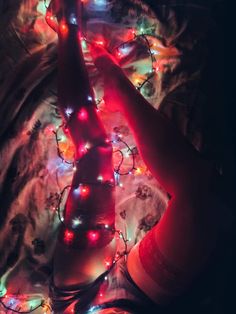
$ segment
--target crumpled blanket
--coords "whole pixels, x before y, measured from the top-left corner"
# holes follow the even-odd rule
[[[56,106],[57,98],[57,36],[47,25],[44,18],[45,9],[43,0],[0,0],[0,177],[0,296],[6,294],[15,300],[12,305],[6,297],[4,302],[13,309],[19,307],[19,299],[24,310],[34,308],[29,303],[39,299],[47,299],[51,270],[51,264],[59,223],[57,207],[59,203],[63,209],[63,199],[60,204],[61,193],[65,186],[69,185],[73,172],[72,164],[63,161],[58,154],[58,147],[66,161],[73,161],[73,147],[68,136],[59,130],[60,142],[56,142],[55,131],[63,123]],[[216,1],[190,1],[143,1],[137,0],[121,1],[111,1],[99,0],[100,6],[93,1],[88,0],[86,37],[89,41],[104,40],[109,51],[115,55],[120,47],[123,55],[120,64],[131,81],[139,87],[146,79],[150,70],[155,66],[156,74],[139,89],[149,102],[164,113],[181,131],[192,144],[207,158],[213,161],[227,183],[230,178],[231,159],[229,137],[224,126],[224,112],[222,108],[223,93],[221,87],[222,34],[216,19],[217,15],[214,10]],[[114,168],[119,167],[120,173],[116,175],[116,201],[117,227],[128,241],[128,250],[140,240],[161,218],[168,202],[169,196],[152,176],[141,159],[132,135],[122,115],[118,112],[114,112],[107,108],[102,99],[103,94],[101,77],[92,64],[87,50],[85,48],[85,57],[93,86],[97,97],[102,120],[111,138],[123,138],[114,145]],[[138,35],[145,33],[145,37],[137,36],[130,41],[130,32],[134,29]],[[117,252],[122,254],[125,249],[122,239]],[[120,167],[120,150],[125,159]],[[225,185],[221,188],[229,192],[229,185]],[[34,313],[43,313],[41,307]],[[223,148],[228,146],[227,155]]]

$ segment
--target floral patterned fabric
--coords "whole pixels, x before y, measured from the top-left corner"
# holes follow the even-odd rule
[[[59,131],[59,146],[57,146],[54,132],[62,121],[56,105],[57,99],[56,68],[57,64],[56,35],[46,24],[44,17],[44,0],[0,0],[0,123],[0,158],[1,162],[0,179],[0,294],[6,287],[8,294],[17,299],[21,295],[25,295],[25,309],[29,306],[26,300],[47,299],[53,254],[59,223],[57,209],[62,191],[71,181],[73,170],[71,164],[62,161],[58,153],[58,147],[67,161],[73,161],[73,146],[65,133]],[[214,145],[220,146],[217,127],[212,141],[208,131],[207,120],[209,116],[208,99],[205,89],[200,87],[199,82],[209,54],[208,39],[213,37],[215,26],[208,7],[173,3],[168,6],[161,4],[154,9],[140,1],[99,1],[105,5],[99,7],[91,0],[88,4],[88,17],[86,35],[89,40],[105,39],[108,50],[116,55],[116,48],[129,39],[131,29],[145,29],[150,42],[155,44],[153,51],[157,73],[141,91],[150,103],[169,117],[196,148],[210,158],[214,157],[216,164],[222,168],[220,155],[215,154]],[[116,228],[121,230],[128,244],[128,250],[143,237],[161,218],[168,203],[169,195],[164,191],[145,166],[137,149],[136,144],[124,118],[120,113],[109,109],[102,100],[103,92],[101,77],[91,62],[88,52],[85,47],[85,59],[98,102],[102,120],[111,139],[123,139],[114,143],[114,168],[119,167],[121,159],[120,150],[125,158],[120,169],[120,174],[116,175]],[[120,62],[123,69],[132,82],[140,86],[152,68],[146,41],[135,36],[130,47],[123,46],[124,57]],[[124,252],[124,242],[120,241],[118,255]],[[169,102],[163,101],[168,94]],[[43,313],[41,308],[34,313]],[[61,210],[65,200],[65,196],[61,203]],[[136,163],[133,168],[133,157]]]

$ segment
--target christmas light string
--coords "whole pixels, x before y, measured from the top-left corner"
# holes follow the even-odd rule
[[[135,165],[135,159],[136,153],[133,151],[137,148],[135,147],[131,148],[121,137],[121,135],[117,135],[115,139],[111,140],[107,139],[106,143],[117,144],[117,143],[121,143],[127,148],[127,152],[131,158],[132,160],[132,165],[131,165],[129,170],[125,172],[121,173],[121,169],[125,159],[124,152],[120,149],[113,150],[113,154],[120,153],[121,157],[121,159],[118,165],[114,170],[115,173],[121,176],[130,174],[137,169]],[[88,152],[100,145],[102,144],[100,143],[99,143],[90,147],[88,143],[84,145],[84,152],[86,152],[81,158],[75,161],[69,161],[65,159],[63,155],[63,151],[60,148],[60,143],[61,139],[60,138],[59,133],[61,129],[67,129],[67,124],[63,123],[60,126],[56,127],[56,130],[52,130],[52,132],[55,136],[57,152],[58,156],[62,161],[64,163],[68,164],[72,166],[74,171],[76,170],[76,165],[81,162]]]
[[[161,40],[160,36],[156,35],[155,36],[150,33],[145,33],[145,29],[141,28],[141,33],[137,33],[140,31],[138,29],[135,33],[134,29],[132,32],[133,36],[134,37],[130,39],[121,43],[115,47],[110,51],[108,49],[108,52],[114,55],[113,53],[114,51],[118,51],[119,56],[121,56],[121,54],[119,50],[120,47],[124,47],[126,45],[131,44],[136,40],[140,38],[144,40],[146,44],[149,56],[150,56],[151,64],[151,69],[148,71],[149,73],[146,79],[135,88],[140,91],[147,84],[145,83],[150,83],[150,81],[155,75],[155,73],[159,70],[154,65],[156,61],[154,54],[151,49],[152,47],[148,38],[151,37],[151,38]],[[57,33],[58,28],[58,24],[54,21],[56,17],[49,9],[46,16],[46,21],[51,28],[53,28]],[[106,48],[104,42],[100,40],[99,41],[93,40],[89,40],[87,39],[85,34],[83,33],[82,32],[80,40],[84,41],[88,44],[92,44],[93,45],[95,44],[100,45]],[[71,21],[71,24],[77,25],[77,20],[73,21]],[[46,3],[44,1],[45,7],[47,10],[50,6],[52,2],[50,4],[47,8]],[[65,26],[62,22],[61,26]],[[131,29],[126,29],[129,30]]]
[[[156,60],[151,50],[151,46],[147,36],[151,35],[142,33],[137,35],[134,32],[134,37],[127,41],[114,48],[112,51],[118,51],[120,47],[130,44],[135,40],[140,38],[144,39],[147,45],[148,52],[150,56],[151,60],[151,69],[147,78],[140,84],[136,88],[140,91],[145,84],[149,82],[151,78],[155,75],[156,71],[154,64]],[[120,153],[121,157],[121,160],[118,165],[114,172],[119,175],[126,175],[131,174],[133,170],[137,170],[135,166],[135,155],[132,150],[126,142],[122,140],[120,136],[117,136],[117,139],[113,141],[110,141],[110,143],[116,143],[121,142],[126,148],[132,158],[132,165],[131,170],[123,173],[120,170],[122,166],[125,159],[124,154],[121,149],[113,151],[113,153]],[[66,128],[66,124],[64,123],[58,127],[57,127],[56,131],[53,131],[56,139],[57,153],[62,162],[73,166],[74,171],[76,166],[86,154],[79,160],[72,162],[66,160],[63,156],[63,152],[60,148],[60,143],[61,139],[58,135],[59,130],[64,127]],[[122,240],[124,244],[124,252],[121,254],[116,253],[116,257],[111,264],[108,270],[108,272],[112,269],[113,265],[117,263],[119,259],[128,254],[128,245],[129,239],[126,239],[123,233],[119,230],[113,230],[111,227],[111,230],[117,233]],[[17,310],[12,308],[8,306],[2,301],[3,297],[0,297],[0,304],[7,310],[11,311],[15,313],[20,313],[24,314],[31,313],[41,307],[43,308],[46,306],[48,310],[51,310],[49,305],[46,305],[43,299],[40,304],[34,308],[30,308],[30,310],[26,311]],[[71,188],[71,185],[66,185],[60,193],[59,202],[58,200],[57,212],[60,223],[64,224],[64,217],[61,216],[61,204],[63,200],[64,195],[67,189]],[[88,43],[90,42],[83,36],[83,40]],[[46,5],[46,0],[44,0],[44,4],[46,8],[50,7]],[[97,105],[103,100],[97,100]],[[109,225],[104,227],[108,230]],[[100,184],[98,182],[91,184]],[[89,312],[94,309],[90,308]],[[51,20],[54,19],[51,15]]]
[[[10,311],[14,313],[18,313],[25,314],[32,313],[38,309],[42,307],[42,308],[46,310],[46,311],[49,310],[51,311],[51,308],[48,303],[47,305],[45,302],[45,300],[42,300],[40,303],[40,304],[33,308],[31,308],[27,311],[21,311],[21,307],[20,305],[17,305],[18,308],[18,306],[20,307],[17,311],[17,309],[10,308],[12,307],[6,305],[2,300],[3,299],[7,297],[8,296],[5,296],[0,298],[0,304],[5,310]]]
[[[155,74],[157,70],[154,66],[154,64],[156,61],[156,60],[152,51],[151,50],[151,45],[148,39],[148,37],[156,38],[157,40],[158,36],[156,36],[156,37],[149,34],[142,33],[140,34],[135,34],[137,33],[133,32],[134,37],[120,44],[114,48],[113,48],[111,52],[113,55],[113,51],[118,51],[119,55],[120,54],[119,49],[121,47],[125,47],[125,45],[131,44],[135,41],[134,40],[141,38],[142,40],[143,38],[146,43],[147,49],[150,57],[151,63],[151,70],[149,70],[149,74],[150,73],[144,81],[136,87],[140,92],[142,88],[148,81],[150,84],[150,79],[155,76]]]
[[[86,152],[80,159],[73,162],[66,161],[62,154],[59,146],[60,140],[58,133],[62,128],[66,130],[68,124],[74,113],[70,108],[66,109],[67,122],[62,124],[53,131],[56,140],[57,150],[59,156],[62,161],[67,163],[73,165],[73,169],[76,170],[76,166],[86,157],[87,153],[96,147],[102,144],[95,145],[86,150]],[[63,201],[64,194],[68,189],[75,188],[75,190],[79,188],[87,187],[91,185],[95,185],[106,184],[112,187],[114,186],[114,182],[107,181],[104,182],[98,178],[97,182],[81,182],[78,187],[73,187],[70,185],[65,186],[61,192],[59,198],[57,206],[57,212],[60,223],[65,227],[64,219],[61,215],[61,205]],[[106,140],[106,143],[122,143],[127,149],[127,151],[132,158],[132,168],[127,172],[123,173],[119,172],[124,160],[124,154],[121,149],[113,151],[113,153],[119,152],[122,157],[118,167],[113,171],[120,175],[127,175],[132,173],[132,170],[136,170],[135,163],[135,154],[126,142],[121,139],[121,135],[117,135],[115,140]],[[93,226],[92,230],[104,230],[109,231],[113,233],[117,233],[120,239],[122,239],[124,244],[124,250],[123,254],[120,254],[118,259],[114,260],[113,264],[120,259],[124,255],[128,254],[128,247],[127,243],[129,242],[120,230],[116,230],[113,226],[105,225],[99,225]],[[74,232],[82,230],[88,230],[86,225],[81,218],[84,215],[80,215],[76,222],[77,223],[73,229],[77,229],[78,230],[65,229],[66,240],[68,240],[68,244],[73,241],[74,236]]]
[[[141,33],[142,34],[137,34],[133,33],[133,38],[121,43],[115,47],[110,51],[107,48],[108,53],[112,54],[114,57],[114,51],[118,51],[119,56],[121,56],[119,50],[120,47],[124,47],[125,45],[132,44],[135,40],[140,38],[144,40],[146,44],[148,53],[151,61],[151,69],[148,71],[149,73],[145,80],[140,84],[137,86],[135,86],[137,90],[142,91],[140,90],[144,87],[146,83],[150,83],[150,79],[152,79],[155,75],[158,69],[154,65],[156,61],[156,57],[155,59],[154,54],[151,50],[152,45],[151,45],[149,39],[148,41],[148,37],[151,37],[158,40],[158,36],[153,36],[149,34]],[[81,39],[82,40],[89,44],[94,45],[94,43],[98,45],[101,45],[105,50],[105,46],[103,41],[91,41],[87,39],[85,35],[83,35]],[[98,100],[98,104],[103,100],[101,99],[102,100]]]
[[[119,152],[121,156],[121,159],[116,169],[114,169],[114,172],[117,174],[122,176],[132,174],[133,170],[137,170],[137,168],[135,166],[135,158],[136,154],[134,153],[134,149],[137,147],[132,148],[123,140],[122,140],[120,136],[117,136],[117,139],[114,141],[110,141],[113,143],[120,143],[124,144],[127,149],[127,151],[132,158],[132,166],[129,171],[121,173],[123,172],[120,171],[122,164],[123,166],[124,158],[125,160],[124,154],[121,149],[119,149],[112,152],[114,153]]]
[[[71,185],[66,185],[68,186],[65,186],[61,192],[60,193],[60,194],[57,206],[57,208],[56,206],[58,218],[60,222],[60,223],[64,225],[64,217],[61,217],[61,204],[63,200],[64,194],[67,190],[67,189],[71,188]]]
[[[152,52],[151,50],[151,46],[149,40],[148,40],[146,35],[142,34],[140,35],[138,36],[140,36],[145,40],[147,44],[147,48],[151,59],[152,69],[149,71],[150,73],[146,79],[136,88],[140,91],[141,91],[142,87],[147,83],[149,82],[150,84],[150,79],[155,76],[156,70],[154,66],[153,66],[155,61],[156,61],[155,57],[154,57]]]
[[[122,231],[109,226],[109,225],[104,224],[106,225],[99,225],[97,226],[97,230],[104,228],[105,229],[114,233],[117,233],[120,239],[122,239],[122,240],[124,244],[124,253],[120,256],[118,257],[122,258],[121,257],[128,254],[128,247],[127,243],[129,242],[129,239],[125,238],[125,237]],[[65,218],[61,216],[61,203],[62,203],[65,192],[70,188],[71,188],[71,185],[66,185],[60,193],[60,195],[57,206],[57,212],[58,218],[61,224],[63,224],[63,226],[65,226],[64,219]],[[93,229],[94,231],[94,228]]]

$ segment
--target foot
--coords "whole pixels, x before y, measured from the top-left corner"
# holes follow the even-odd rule
[[[58,29],[58,24],[62,22],[68,24],[74,25],[78,25],[81,24],[81,0],[51,0],[51,1],[48,7],[46,15],[46,20],[50,27],[56,31],[57,33]]]

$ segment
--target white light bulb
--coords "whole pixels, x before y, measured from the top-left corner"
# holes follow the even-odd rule
[[[103,178],[100,174],[97,178],[98,181],[103,181]]]
[[[72,13],[70,16],[70,20],[69,18],[71,24],[76,25],[77,25],[77,19],[75,15],[75,14]]]
[[[88,149],[87,150],[91,148],[91,147],[90,143],[86,143],[84,147],[86,148],[84,149]]]
[[[80,188],[79,187],[75,189],[74,189],[73,193],[77,195],[81,194],[80,193]]]
[[[130,152],[128,151],[127,153],[127,150],[124,154],[125,157],[128,158],[130,157]]]
[[[67,117],[70,117],[73,112],[73,109],[70,107],[69,107],[65,109],[65,113]]]
[[[76,228],[77,227],[83,223],[81,218],[79,217],[77,217],[73,219],[72,222],[72,228]]]

